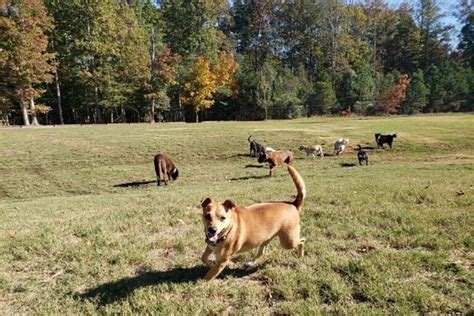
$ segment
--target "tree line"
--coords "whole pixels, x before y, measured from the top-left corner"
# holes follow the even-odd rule
[[[472,111],[474,102],[474,14],[469,0],[459,0],[455,13],[462,28],[459,34],[453,34],[453,27],[442,23],[443,13],[437,0],[421,0],[405,2],[392,9],[385,0],[344,1],[340,0],[159,0],[0,0],[0,111],[4,124],[57,124],[176,121],[281,119],[326,114],[350,115],[409,114],[424,112]],[[458,36],[458,47],[449,47],[453,36]]]

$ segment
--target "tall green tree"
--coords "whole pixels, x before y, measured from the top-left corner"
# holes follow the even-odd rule
[[[474,12],[472,12],[466,16],[464,21],[462,21],[464,24],[461,30],[460,41],[458,47],[462,55],[462,57],[471,68],[474,69]]]
[[[276,30],[278,33],[278,38],[283,51],[282,55],[283,59],[292,71],[296,71],[301,66],[303,66],[310,80],[313,81],[317,78],[317,73],[323,69],[322,64],[323,62],[322,49],[320,42],[321,36],[321,25],[322,13],[317,2],[310,0],[297,0],[292,2],[282,1],[279,8],[276,13]]]
[[[391,72],[395,70],[404,73],[414,73],[419,66],[421,55],[421,36],[420,31],[415,22],[408,6],[404,3],[396,12],[395,28],[391,36],[387,41],[385,45],[385,52],[383,60],[385,72]]]
[[[422,70],[418,69],[413,75],[407,88],[406,98],[401,107],[401,112],[405,114],[412,114],[420,112],[426,105],[428,101],[428,96],[430,91],[424,82],[424,75]]]
[[[428,99],[428,103],[424,110],[424,111],[429,112],[438,112],[443,109],[444,99],[446,95],[444,77],[440,69],[435,65],[431,65],[428,69],[426,76],[426,82],[430,90],[430,93]]]
[[[420,64],[423,70],[426,71],[431,64],[440,64],[445,58],[447,54],[447,44],[449,41],[449,32],[452,28],[452,26],[447,26],[443,24],[441,20],[445,16],[441,11],[440,5],[437,0],[420,0],[417,6],[416,15],[418,26],[420,29],[420,42],[422,49]]]
[[[336,103],[337,101],[335,92],[330,79],[328,76],[320,81],[317,81],[314,86],[314,92],[309,96],[307,101],[308,105],[308,116],[317,115],[329,114],[335,110]]]
[[[226,40],[221,31],[216,28],[216,23],[219,16],[224,11],[228,10],[228,3],[224,0],[205,0],[201,1],[179,0],[162,0],[160,4],[164,25],[164,40],[170,47],[173,53],[177,53],[184,59],[193,59],[196,55],[201,55],[211,59],[216,59],[218,50],[225,40]]]
[[[273,104],[273,89],[277,74],[275,62],[270,60],[266,60],[260,69],[257,74],[258,78],[256,90],[256,101],[258,106],[264,110],[264,118],[266,121],[269,117],[269,109]]]
[[[93,118],[95,123],[104,122],[103,115],[107,110],[113,120],[113,113],[123,118],[126,107],[136,111],[128,102],[130,98],[149,76],[150,67],[146,41],[146,36],[140,27],[133,11],[127,4],[121,4],[114,0],[105,0],[94,2],[81,2],[77,5],[76,12],[80,17],[81,28],[76,35],[74,43],[76,67],[81,80],[94,97],[88,102],[93,108]]]

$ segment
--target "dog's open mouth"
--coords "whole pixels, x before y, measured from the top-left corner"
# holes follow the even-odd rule
[[[211,244],[215,244],[217,242],[218,238],[218,234],[216,233],[212,234],[208,233],[206,235],[206,243]]]

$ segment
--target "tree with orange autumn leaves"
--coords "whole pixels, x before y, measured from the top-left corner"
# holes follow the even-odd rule
[[[399,82],[389,87],[385,93],[384,93],[379,101],[378,106],[379,113],[384,114],[394,114],[398,112],[398,109],[403,101],[405,100],[406,96],[407,88],[410,82],[410,77],[406,74],[400,75]]]
[[[35,100],[44,92],[38,85],[52,80],[52,72],[54,68],[52,61],[55,55],[47,52],[48,39],[45,32],[54,28],[51,19],[47,14],[43,1],[37,0],[22,0],[11,3],[2,3],[9,13],[0,17],[0,90],[4,91],[2,99],[10,98],[19,102],[25,126],[30,125],[29,115],[31,115],[33,125],[39,125],[36,114],[40,112],[48,112],[50,108],[42,105],[35,104]]]
[[[198,112],[211,107],[214,103],[214,96],[218,89],[231,85],[233,81],[235,71],[239,68],[232,53],[220,52],[217,63],[214,65],[208,59],[203,56],[198,56],[191,67],[188,72],[183,86],[184,90],[182,95],[180,95],[180,100],[184,105],[191,106],[196,114],[196,122],[199,121]]]

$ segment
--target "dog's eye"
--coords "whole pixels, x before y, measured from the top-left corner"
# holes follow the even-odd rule
[[[222,221],[225,221],[226,217],[222,217],[224,216],[220,217],[221,222]]]
[[[211,215],[210,214],[206,214],[205,217],[206,220],[211,220]]]

